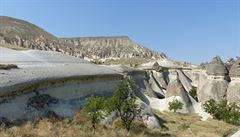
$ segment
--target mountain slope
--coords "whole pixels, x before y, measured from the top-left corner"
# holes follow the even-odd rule
[[[29,38],[30,39],[35,39],[41,36],[45,37],[49,39],[57,39],[56,37],[52,35],[35,25],[25,21],[24,20],[16,19],[9,17],[4,16],[0,16],[0,34],[3,36],[11,38],[11,37],[18,36],[25,39]]]
[[[58,38],[47,32],[35,25],[25,21],[9,17],[4,16],[0,16],[0,45],[2,45],[6,47],[6,45],[12,45],[25,48],[34,49],[44,50],[57,51],[70,54],[72,51],[65,43],[58,40]]]
[[[129,37],[125,36],[113,36],[109,37],[92,37],[72,38],[63,38],[62,40],[66,42],[74,45],[81,49],[85,54],[86,55],[91,55],[88,57],[93,58],[130,58],[134,57],[147,58],[162,58],[167,57],[163,54],[159,54],[144,47],[131,40]]]
[[[49,33],[45,31],[39,27],[35,25],[25,21],[9,17],[4,16],[0,16],[0,45],[4,45],[8,44],[26,48],[33,49],[45,50],[56,51],[64,53],[70,55],[82,58],[87,57],[91,59],[96,58],[130,58],[135,57],[153,59],[166,58],[165,54],[160,54],[150,50],[136,43],[129,38],[125,36],[113,37],[97,37],[75,38],[64,38],[60,39]]]

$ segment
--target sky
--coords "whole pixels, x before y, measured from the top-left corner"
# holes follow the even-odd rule
[[[0,15],[12,17],[25,20],[39,26],[45,30],[58,37],[74,37],[97,36],[128,36],[136,42],[158,52],[164,52],[169,58],[181,61],[191,62],[197,64],[203,62],[210,61],[213,57],[217,55],[221,56],[223,60],[233,57],[240,56],[240,0],[0,0]]]

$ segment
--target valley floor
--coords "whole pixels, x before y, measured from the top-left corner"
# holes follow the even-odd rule
[[[105,127],[101,125],[97,125],[97,130],[95,136],[92,132],[91,125],[82,112],[77,113],[73,119],[59,119],[50,115],[48,118],[40,119],[36,120],[33,122],[26,122],[22,124],[17,126],[5,127],[2,125],[0,129],[0,133],[1,137],[122,137],[126,136],[126,131],[122,128],[119,120],[115,120],[110,127]],[[230,136],[237,131],[238,127],[219,121],[215,120],[201,121],[197,115],[189,114],[182,114],[166,112],[162,113],[155,111],[156,116],[158,117],[162,124],[162,129],[148,129],[140,122],[135,122],[130,134],[130,136],[135,137],[135,136],[142,137],[226,137]]]

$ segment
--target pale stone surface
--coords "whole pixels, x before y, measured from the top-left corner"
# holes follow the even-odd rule
[[[183,103],[184,104],[183,109],[179,110],[178,111],[178,112],[183,113],[196,113],[200,116],[202,121],[204,121],[211,117],[212,116],[205,112],[204,111],[202,107],[202,104],[197,102],[193,99],[191,97],[192,105],[188,108],[187,109],[184,101],[180,96],[170,96],[172,97],[161,99],[160,99],[152,97],[146,97],[149,99],[150,103],[150,107],[157,110],[161,112],[168,111],[169,111],[169,102],[172,102],[173,100],[177,100]]]
[[[207,74],[210,75],[217,75],[224,76],[228,74],[228,71],[226,67],[219,56],[215,57],[214,57],[212,61],[208,66],[207,69]]]
[[[160,66],[168,68],[181,68],[181,66],[175,62],[169,59],[165,58],[166,59],[159,60],[157,61]]]
[[[232,103],[236,103],[240,105],[240,78],[237,78],[233,79],[232,77],[232,81],[229,83],[227,91],[227,98],[228,102]]]
[[[227,98],[228,102],[233,103],[235,102],[236,103],[240,105],[240,58],[231,66],[230,73],[231,81],[228,86],[227,94]]]
[[[226,98],[227,93],[228,83],[226,80],[222,79],[215,79],[209,78],[205,81],[208,81],[202,86],[204,87],[200,87],[202,88],[198,90],[198,97],[199,101],[204,103],[204,102],[208,100],[213,99],[217,101],[220,101]]]
[[[0,47],[0,64],[7,64],[9,63],[18,65],[19,69],[5,70],[0,70],[0,74],[1,78],[0,83],[0,94],[5,94],[6,92],[13,91],[18,88],[22,86],[40,82],[43,81],[55,80],[67,78],[75,78],[79,77],[80,78],[98,75],[114,75],[120,78],[121,74],[113,69],[102,66],[95,65],[81,59],[65,55],[55,52],[31,51],[16,51]]]
[[[2,103],[0,106],[1,111],[0,112],[0,116],[2,116],[10,119],[13,118],[19,119],[24,118],[31,118],[35,116],[43,116],[45,112],[49,111],[50,110],[54,111],[56,114],[66,117],[70,117],[74,115],[77,111],[79,111],[83,103],[85,98],[88,97],[93,94],[97,94],[97,95],[105,97],[109,97],[111,94],[113,90],[119,81],[110,79],[108,80],[101,79],[97,80],[93,80],[86,82],[82,82],[81,80],[69,81],[64,81],[64,84],[60,81],[54,85],[48,86],[50,85],[46,85],[46,88],[39,90],[16,96],[7,98],[7,101],[9,98],[9,102]],[[49,95],[54,98],[56,98],[59,100],[57,103],[47,106],[40,110],[42,111],[37,111],[33,108],[29,106],[27,106],[27,100],[39,94],[45,94]],[[3,97],[0,100],[3,101]]]
[[[191,80],[180,70],[177,70],[177,71],[179,78],[180,81],[184,87],[187,92],[188,92],[193,88],[191,84]]]
[[[207,72],[208,76],[205,83],[199,88],[198,93],[198,97],[199,101],[203,103],[208,100],[213,99],[217,101],[220,101],[227,98],[227,92],[228,84],[229,84],[227,80],[228,71],[227,69],[220,58],[220,57],[216,56],[218,57],[213,58],[212,62],[208,65]]]
[[[187,77],[191,79],[192,83],[191,81],[191,85],[192,85],[198,88],[198,89],[202,89],[200,88],[206,83],[207,75],[205,70],[194,69],[192,70],[183,70],[183,72]]]
[[[139,99],[136,101],[142,109],[141,114],[143,122],[147,125],[148,128],[159,128],[161,127],[159,122],[158,120],[154,115],[149,105],[148,105]]]
[[[230,70],[230,74],[229,72],[230,77],[240,77],[240,57],[232,66]]]
[[[234,134],[230,137],[240,137],[240,130],[238,131]]]
[[[11,119],[18,119],[25,118],[30,119],[37,116],[42,116],[49,110],[53,111],[59,115],[67,117],[69,116],[73,116],[75,112],[79,111],[84,100],[88,95],[95,94],[102,96],[109,96],[118,82],[123,77],[121,73],[113,68],[113,69],[102,66],[95,65],[81,59],[61,54],[56,52],[32,51],[33,50],[25,51],[16,51],[4,48],[0,48],[0,63],[9,63],[18,65],[19,69],[4,70],[0,70],[0,95],[5,97],[0,98],[0,101],[5,101],[0,106],[0,116],[2,116]],[[49,106],[44,106],[40,111],[27,105],[28,100],[33,97],[40,94],[45,94],[50,96],[59,100],[57,103],[49,104]]]
[[[160,126],[156,117],[154,116],[144,116],[143,119],[144,123],[146,123],[147,127],[150,128],[160,128]]]
[[[168,84],[170,85],[167,86],[166,95],[165,93],[166,97],[167,98],[173,96],[178,96],[182,98],[185,106],[188,110],[192,105],[192,103],[188,94],[188,92],[187,92],[182,84],[179,79],[176,80]],[[189,111],[191,111],[190,109]]]
[[[158,95],[164,97],[165,95],[165,94],[161,88],[158,82],[153,75],[154,74],[149,74],[149,78],[150,77],[148,81],[153,91],[157,93],[158,94],[160,94]]]
[[[159,110],[161,112],[165,111],[169,111],[169,102],[172,102],[173,100],[177,100],[183,103],[184,105],[182,109],[180,110],[178,110],[178,112],[185,113],[190,113],[190,110],[193,108],[188,107],[188,108],[186,107],[185,102],[180,96],[172,96],[167,98],[161,99],[149,97],[148,98],[150,102],[150,107],[154,109]]]
[[[0,115],[9,119],[21,119],[23,118],[30,119],[37,116],[44,116],[47,111],[53,111],[57,114],[66,117],[70,117],[81,108],[85,98],[93,94],[95,94],[106,97],[110,96],[117,83],[122,79],[124,73],[130,73],[132,77],[136,82],[138,91],[143,93],[146,86],[150,86],[144,80],[146,79],[145,73],[126,67],[117,65],[115,66],[99,66],[80,59],[54,52],[32,51],[33,50],[25,51],[16,51],[4,48],[0,48],[1,56],[0,63],[6,63],[10,62],[19,66],[19,69],[4,70],[0,70],[1,74],[0,89],[2,95],[6,95],[14,91],[19,90],[26,91],[25,87],[33,86],[35,88],[30,88],[29,91],[24,94],[12,95],[13,99],[10,95],[9,101],[0,105],[1,110]],[[47,106],[42,106],[41,111],[26,105],[28,100],[34,97],[43,94],[45,94],[58,100],[56,103],[51,103]],[[146,104],[142,102],[144,109],[144,117],[146,114],[147,118],[145,120],[147,126],[153,128],[160,127],[150,109]],[[7,98],[1,98],[2,101]]]
[[[162,72],[158,72],[153,70],[152,72],[151,70],[152,74],[152,75],[156,80],[160,86],[162,88],[166,89],[167,85],[167,83],[164,76]]]

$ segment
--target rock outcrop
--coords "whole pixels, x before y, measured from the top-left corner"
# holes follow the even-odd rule
[[[217,56],[213,58],[211,63],[208,65],[207,69],[207,73],[208,75],[219,76],[224,76],[228,75],[228,71],[226,67],[219,56]]]
[[[187,92],[188,92],[193,88],[191,84],[191,80],[180,70],[177,70],[177,71],[179,78],[179,79]]]
[[[148,85],[146,82],[146,75],[144,71],[134,69],[120,66],[101,66],[93,64],[82,59],[72,57],[57,52],[33,50],[23,51],[18,51],[0,47],[0,64],[9,63],[9,62],[18,65],[19,69],[14,69],[10,71],[0,69],[0,117],[19,120],[26,119],[31,120],[36,117],[44,117],[49,112],[51,112],[62,117],[71,117],[82,108],[86,98],[90,97],[93,94],[104,97],[110,97],[119,81],[123,79],[126,76],[132,77],[136,84],[137,96],[141,97],[145,95],[143,93]],[[159,128],[160,126],[158,120],[154,115],[148,105],[147,99],[145,100],[142,98],[137,101],[143,109],[141,116],[142,116],[142,121],[150,128]],[[115,117],[111,115],[102,123],[110,123]],[[153,89],[150,85],[149,89]]]
[[[168,98],[173,96],[177,96],[181,97],[182,101],[183,99],[184,107],[182,111],[185,112],[191,112],[192,103],[188,93],[185,89],[183,85],[179,79],[178,75],[177,78],[177,79],[169,83],[168,87],[167,85],[166,96],[164,97]]]
[[[238,60],[231,66],[230,73],[229,72],[230,77],[240,77],[240,58],[238,58]]]
[[[167,56],[164,54],[159,54],[144,47],[131,40],[128,36],[115,36],[110,37],[90,37],[70,38],[66,38],[60,39],[74,46],[82,51],[86,57],[95,59],[114,58],[130,58],[134,57],[145,58],[153,58],[155,59],[164,58]]]
[[[227,92],[227,98],[228,102],[234,103],[234,102],[240,105],[240,57],[231,67],[230,72],[231,82],[229,84]]]
[[[208,66],[207,71],[208,76],[206,81],[203,85],[198,92],[198,98],[200,102],[204,102],[210,99],[215,99],[213,100],[219,101],[225,99],[226,99],[226,94],[228,86],[228,71],[226,67],[224,65],[220,57],[214,57],[212,61]]]
[[[160,82],[158,78],[160,78],[156,76],[157,74],[156,73],[158,72],[150,71],[148,74],[149,77],[148,82],[151,87],[151,88],[154,92],[159,98],[164,98],[164,96],[165,96],[162,88],[160,84],[159,85]]]

